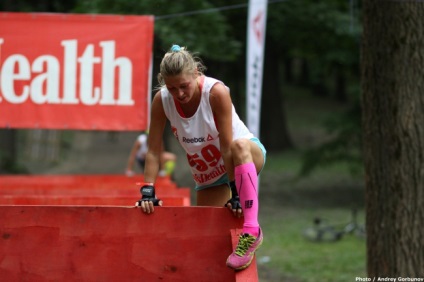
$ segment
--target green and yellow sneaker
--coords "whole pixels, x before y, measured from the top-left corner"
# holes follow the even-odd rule
[[[241,270],[247,268],[251,263],[253,259],[255,252],[260,246],[262,244],[263,238],[262,230],[260,228],[258,237],[245,233],[240,235],[238,244],[235,250],[228,258],[226,263],[228,267],[237,270]]]

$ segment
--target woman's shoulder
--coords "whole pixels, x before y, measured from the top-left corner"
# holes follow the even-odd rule
[[[223,105],[228,105],[232,104],[229,89],[222,83],[218,82],[213,85],[209,92],[210,92],[209,99],[212,109],[217,109],[215,108],[220,107]]]
[[[224,83],[220,80],[216,78],[208,76],[204,76],[204,82],[205,84],[209,84],[213,85],[217,83],[219,83],[223,84]]]
[[[229,89],[222,81],[215,78],[209,77],[205,77],[204,81],[204,85],[205,89],[206,90],[212,94],[212,92],[228,92]]]
[[[153,101],[151,102],[157,102],[155,103],[160,102],[161,102],[162,98],[162,95],[161,90],[157,91],[153,96]]]

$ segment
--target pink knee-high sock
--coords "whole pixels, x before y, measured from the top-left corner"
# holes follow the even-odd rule
[[[259,234],[258,211],[259,206],[257,189],[258,183],[258,179],[255,166],[253,162],[235,166],[235,179],[236,185],[244,215],[243,233],[248,233],[252,235],[257,237]]]

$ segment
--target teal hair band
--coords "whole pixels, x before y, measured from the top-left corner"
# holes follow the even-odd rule
[[[181,51],[181,47],[178,45],[172,45],[171,50],[173,52],[177,52]]]

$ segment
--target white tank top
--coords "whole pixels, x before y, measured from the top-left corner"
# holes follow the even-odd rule
[[[148,150],[147,141],[147,135],[143,133],[138,136],[137,140],[140,144],[140,148],[138,150],[136,154],[137,159],[144,160]]]
[[[202,77],[203,81],[201,84],[201,98],[199,106],[197,110],[193,116],[186,118],[181,116],[177,109],[173,98],[165,86],[161,90],[161,96],[165,114],[170,122],[174,135],[186,152],[189,165],[190,165],[194,181],[198,186],[202,186],[214,183],[216,181],[226,173],[223,159],[221,155],[219,141],[219,133],[216,127],[209,99],[211,88],[217,83],[223,83],[215,79],[208,77]],[[245,138],[250,139],[254,136],[240,119],[235,110],[234,106],[232,106],[232,117],[233,139]]]

